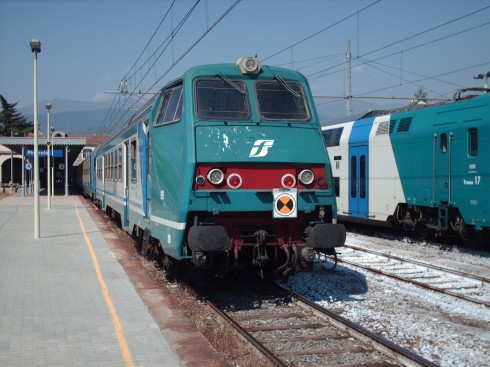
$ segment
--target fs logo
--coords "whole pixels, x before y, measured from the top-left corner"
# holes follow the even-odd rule
[[[274,143],[274,140],[256,140],[250,152],[249,157],[263,157],[267,155],[268,153],[268,149],[272,147]]]

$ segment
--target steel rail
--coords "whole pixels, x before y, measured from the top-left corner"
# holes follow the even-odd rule
[[[423,288],[433,290],[433,291],[445,294],[461,299],[477,304],[487,306],[485,307],[490,307],[490,301],[486,301],[480,300],[476,298],[470,297],[447,289],[435,286],[412,279],[388,272],[370,267],[365,265],[361,264],[348,260],[343,259],[339,257],[337,262],[348,264],[360,268],[364,269],[371,272],[393,278],[401,281],[419,286]],[[429,268],[432,268],[424,264],[419,265]],[[400,258],[397,260],[405,261],[404,259]],[[432,269],[435,270],[440,270],[438,269]],[[379,254],[383,256],[385,255]]]
[[[400,346],[393,343],[377,334],[373,333],[361,326],[325,308],[320,306],[313,302],[278,284],[274,284],[278,287],[287,292],[292,297],[296,299],[308,307],[319,317],[325,318],[336,327],[348,333],[353,337],[371,346],[378,351],[397,361],[403,365],[409,367],[437,367],[440,366]]]
[[[280,359],[271,351],[267,348],[261,343],[242,327],[231,317],[216,304],[212,301],[208,299],[204,298],[202,299],[220,316],[227,322],[248,341],[260,352],[267,358],[276,366],[281,367],[288,367],[288,364],[285,363]]]
[[[276,283],[272,283],[272,285],[292,298],[296,300],[298,306],[307,311],[324,320],[339,330],[344,332],[382,354],[406,367],[439,367],[438,365],[376,334],[353,322],[346,319],[334,312],[324,308],[286,288]],[[236,321],[223,310],[213,301],[201,294],[201,298],[220,316],[227,322],[259,351],[275,365],[275,366],[290,366],[284,362],[275,354],[254,337]]]
[[[416,265],[418,265],[437,270],[454,274],[459,276],[490,283],[490,278],[482,276],[466,273],[456,270],[436,265],[425,263],[425,262],[412,259],[407,259],[394,255],[363,248],[357,246],[345,244],[344,247],[359,251],[382,256],[396,260],[398,260]]]

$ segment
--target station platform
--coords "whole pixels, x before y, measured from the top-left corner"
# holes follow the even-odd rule
[[[53,198],[51,210],[47,209],[47,196],[40,196],[40,239],[34,239],[34,196],[23,197],[18,193],[3,196],[0,200],[0,366],[228,366],[192,324],[172,306],[165,293],[128,249],[87,202],[79,195],[58,195]]]

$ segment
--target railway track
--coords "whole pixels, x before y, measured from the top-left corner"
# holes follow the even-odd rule
[[[396,256],[378,251],[363,248],[346,244],[342,249],[342,253],[337,256],[337,261],[409,283],[437,292],[446,294],[454,297],[485,306],[490,307],[490,299],[487,298],[490,293],[490,279],[485,277],[471,274],[411,259]]]
[[[241,289],[236,288],[209,292],[201,294],[210,306],[246,338],[276,366],[341,366],[345,367],[378,366],[438,366],[342,317],[334,311],[325,309],[306,299],[276,284],[267,283]]]

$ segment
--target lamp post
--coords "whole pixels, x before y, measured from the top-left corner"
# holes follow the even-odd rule
[[[52,105],[49,103],[46,104],[47,116],[47,156],[48,160],[47,175],[47,192],[48,210],[51,210],[51,158],[50,143],[51,145],[50,138],[50,112]]]
[[[472,78],[477,79],[485,79],[485,83],[484,88],[487,89],[488,89],[488,78],[490,78],[490,71],[485,74],[480,74],[482,73],[477,74]]]
[[[31,50],[34,54],[34,124],[34,238],[37,239],[40,237],[40,222],[39,199],[39,162],[38,137],[38,123],[37,106],[38,102],[37,89],[37,54],[41,52],[41,43],[38,39],[34,39],[30,42]]]
[[[53,160],[53,162],[51,168],[51,178],[52,176],[51,185],[52,185],[51,190],[52,199],[54,199],[54,183],[55,179],[54,174],[54,134],[55,128],[53,127],[51,127],[51,143],[52,141],[51,148],[51,156]]]
[[[14,184],[13,175],[13,149],[11,149],[10,152],[11,152],[10,169],[10,194],[12,194],[13,190],[13,182]],[[11,135],[11,139],[13,136],[13,132],[12,117],[10,107],[10,105],[7,109],[6,114],[7,112],[7,120],[10,120],[10,125]]]

